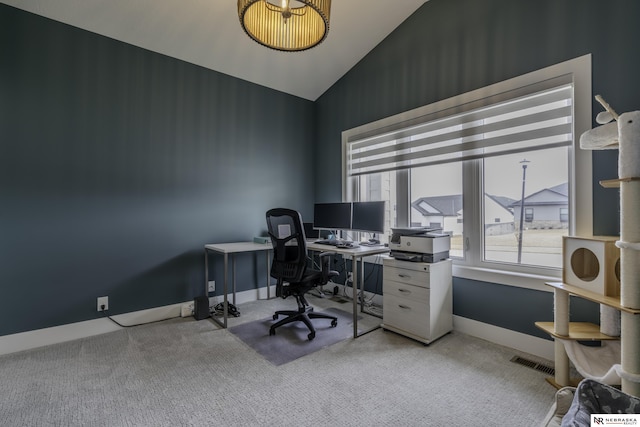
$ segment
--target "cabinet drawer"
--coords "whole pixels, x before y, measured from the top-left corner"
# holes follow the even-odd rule
[[[383,323],[415,335],[428,339],[430,334],[430,320],[428,304],[421,303],[390,295],[385,293],[383,297]]]
[[[429,295],[430,289],[428,288],[402,283],[392,280],[385,279],[383,285],[383,295],[392,295],[401,298],[421,303],[428,304],[429,300]]]
[[[430,272],[431,268],[437,268],[439,263],[432,263],[414,262],[399,260],[392,258],[384,258],[383,263],[384,267],[394,267],[416,271],[421,272]]]
[[[388,266],[384,266],[383,271],[383,279],[385,282],[389,280],[428,288],[430,277],[429,273],[425,271],[420,271]]]

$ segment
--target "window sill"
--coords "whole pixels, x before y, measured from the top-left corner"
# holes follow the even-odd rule
[[[562,281],[561,271],[557,276],[545,275],[538,275],[529,273],[517,272],[469,266],[457,264],[454,259],[453,268],[453,277],[486,282],[541,291],[550,292],[550,288],[543,283],[548,282],[555,282]],[[381,265],[383,259],[390,256],[385,254],[379,255],[364,257],[364,262]]]
[[[453,271],[453,277],[480,281],[535,290],[550,292],[550,288],[543,284],[550,281],[556,282],[562,280],[561,275],[555,276],[538,275],[534,274],[492,269],[456,264],[454,260]]]

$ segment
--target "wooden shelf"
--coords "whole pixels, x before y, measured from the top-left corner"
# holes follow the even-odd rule
[[[640,177],[633,177],[629,178],[615,179],[606,180],[602,180],[599,182],[602,187],[607,188],[619,188],[621,182],[625,182],[640,181]]]
[[[569,322],[569,336],[560,335],[555,332],[554,322],[535,322],[535,326],[556,338],[568,340],[585,341],[617,340],[621,338],[607,335],[600,332],[600,326],[587,322]]]
[[[579,287],[557,282],[548,282],[544,284],[557,289],[563,290],[580,297],[600,304],[603,304],[624,312],[634,314],[640,314],[640,309],[634,309],[622,306],[620,303],[620,298],[607,296],[591,291]]]

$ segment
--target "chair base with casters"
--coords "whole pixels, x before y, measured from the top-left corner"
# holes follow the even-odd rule
[[[315,337],[316,331],[310,319],[317,319],[319,318],[331,320],[331,327],[337,327],[337,317],[321,313],[317,313],[313,311],[314,309],[307,302],[303,295],[294,295],[298,304],[298,310],[284,310],[276,311],[273,316],[273,320],[277,320],[280,315],[287,316],[271,326],[269,331],[270,335],[275,335],[275,329],[283,325],[297,321],[303,322],[309,330],[308,339],[312,341]]]

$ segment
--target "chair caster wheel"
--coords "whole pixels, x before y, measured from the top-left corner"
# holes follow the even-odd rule
[[[335,319],[331,321],[331,327],[337,327],[337,319]]]
[[[275,314],[271,317],[273,317],[273,320],[277,320],[278,319],[278,315],[276,314]]]
[[[312,332],[308,334],[308,337],[309,341],[313,340],[315,337],[315,332]]]
[[[275,329],[271,329],[270,327],[269,334],[271,336],[272,336],[276,334]]]

